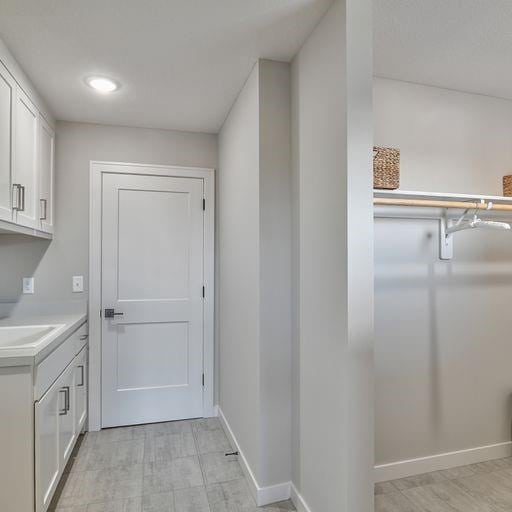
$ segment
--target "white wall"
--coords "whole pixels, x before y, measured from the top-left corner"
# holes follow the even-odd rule
[[[58,122],[57,126],[56,143],[56,202],[55,206],[56,222],[55,236],[52,242],[36,240],[18,235],[0,235],[0,303],[21,300],[25,302],[56,302],[64,300],[83,300],[88,294],[72,294],[71,289],[72,275],[83,275],[86,284],[88,277],[88,240],[89,164],[91,160],[97,160],[207,167],[217,167],[217,137],[213,135],[161,130],[144,129],[76,123]],[[22,276],[35,276],[35,294],[20,296]]]
[[[391,220],[377,219],[375,233],[376,279],[375,283],[376,367],[376,463],[381,464],[510,441],[512,416],[512,348],[508,318],[510,298],[512,294],[512,238],[509,233],[476,231],[457,234],[454,240],[454,259],[448,262],[438,260],[438,230],[436,220]],[[501,195],[501,176],[512,171],[512,102],[504,100],[376,78],[374,88],[376,144],[401,148],[401,189]]]
[[[262,60],[256,64],[225,121],[219,136],[218,211],[219,282],[220,407],[255,477],[258,488],[290,482],[291,448],[291,296],[290,287],[291,269],[290,97],[289,64]]]
[[[372,468],[373,464],[373,433],[372,272],[371,161],[371,2],[346,0],[336,1],[293,61],[292,83],[293,173],[294,211],[294,279],[299,284],[294,289],[294,383],[299,389],[294,391],[294,448],[299,454],[294,460],[293,476],[294,484],[303,501],[313,512],[373,512]]]

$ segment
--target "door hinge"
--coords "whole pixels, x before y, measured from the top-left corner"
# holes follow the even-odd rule
[[[205,376],[203,372],[202,377],[202,385],[204,388],[205,382]]]
[[[203,286],[202,289],[202,297],[205,298],[205,286]]]
[[[206,200],[207,199],[203,198],[202,205],[203,211],[205,211],[206,207]]]

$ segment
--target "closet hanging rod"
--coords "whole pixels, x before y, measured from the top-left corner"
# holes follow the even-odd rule
[[[420,199],[386,198],[378,197],[374,199],[374,206],[403,206],[422,207],[445,208],[461,209],[480,210],[507,211],[512,212],[512,204],[497,204],[491,201],[475,202],[477,201],[460,201],[442,200]]]

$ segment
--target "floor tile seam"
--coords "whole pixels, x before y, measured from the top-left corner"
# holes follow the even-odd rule
[[[199,448],[197,438],[197,433],[193,427],[192,429],[192,433],[194,441],[195,448],[197,453],[197,457],[202,477],[204,485],[206,486],[207,484],[206,474],[204,469],[203,466],[201,455],[203,455],[199,453]]]
[[[415,507],[413,508],[417,508],[412,499],[412,498],[406,495],[405,492],[409,490],[417,489],[422,488],[424,489],[429,486],[419,486],[414,488],[413,488],[405,490],[406,491],[401,491],[401,493],[404,497],[408,499],[408,501]],[[434,493],[435,498],[440,501],[451,510],[455,512],[460,512],[460,510],[454,507],[449,503],[438,496]]]

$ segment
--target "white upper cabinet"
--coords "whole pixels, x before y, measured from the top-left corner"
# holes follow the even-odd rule
[[[5,67],[0,62],[0,220],[12,221],[12,191],[11,184],[13,149],[13,138],[12,134],[13,118],[13,110],[15,101],[16,89],[16,85],[13,79]]]
[[[39,180],[39,224],[38,229],[48,233],[53,233],[53,198],[54,166],[55,136],[54,131],[40,114],[39,135],[39,153],[40,157]]]
[[[0,40],[0,233],[15,232],[51,239],[54,229],[54,176],[55,136],[52,118],[39,95]]]
[[[25,93],[18,86],[16,97],[14,123],[14,159],[13,186],[13,206],[14,220],[17,224],[27,227],[37,229],[39,225],[39,208],[38,185],[39,156],[38,151],[39,144],[38,131],[38,110]]]

